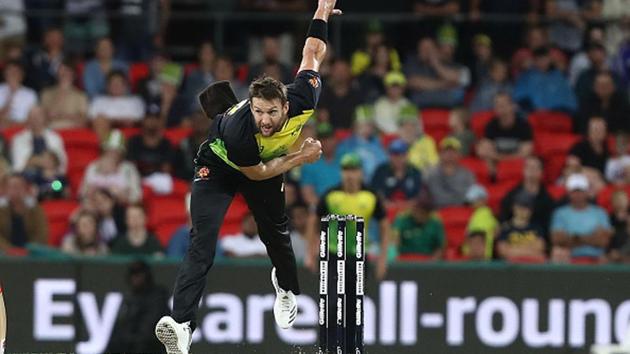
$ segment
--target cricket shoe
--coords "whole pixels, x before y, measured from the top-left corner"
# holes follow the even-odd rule
[[[168,354],[189,354],[190,347],[192,340],[192,332],[188,322],[179,324],[170,316],[163,316],[156,325],[155,330],[156,336],[164,345]]]
[[[276,270],[274,266],[271,273],[271,280],[277,294],[274,305],[274,315],[276,322],[280,328],[285,329],[290,328],[293,324],[296,318],[297,312],[297,300],[292,291],[286,291],[279,286],[276,274]]]

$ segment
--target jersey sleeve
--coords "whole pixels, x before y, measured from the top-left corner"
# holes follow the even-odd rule
[[[259,154],[257,143],[253,137],[249,137],[238,141],[231,139],[227,139],[225,141],[228,159],[236,165],[240,167],[248,167],[258,165],[261,161]]]
[[[294,82],[287,86],[287,91],[289,102],[289,109],[296,115],[301,113],[306,110],[315,109],[320,97],[322,86],[321,76],[318,72],[310,70],[304,70],[299,72],[295,78]]]

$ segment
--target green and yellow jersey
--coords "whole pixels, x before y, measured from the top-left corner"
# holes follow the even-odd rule
[[[381,221],[386,215],[384,207],[376,193],[366,188],[362,188],[358,193],[348,193],[343,191],[341,187],[336,187],[324,194],[320,200],[317,208],[317,212],[320,218],[329,214],[346,215],[353,215],[363,217],[365,221],[366,245],[366,250],[369,240],[369,226],[372,220]],[[330,232],[329,251],[333,253],[337,252],[337,247],[336,232]],[[356,240],[352,237],[347,237],[347,252],[355,253]],[[347,231],[349,235],[354,235],[356,231],[353,228],[355,223],[350,223],[351,227]],[[337,225],[331,225],[333,228]]]
[[[203,143],[197,157],[197,164],[204,164],[208,160],[212,159],[211,155],[218,157],[227,165],[237,170],[241,167],[253,166],[287,154],[292,145],[298,140],[303,127],[314,112],[321,90],[321,79],[318,72],[307,70],[299,72],[292,84],[287,85],[287,96],[289,104],[289,116],[281,130],[269,137],[263,137],[259,132],[250,108],[250,100],[243,100],[215,118],[211,127],[209,139]]]

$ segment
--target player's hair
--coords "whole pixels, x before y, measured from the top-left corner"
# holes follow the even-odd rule
[[[280,99],[281,103],[284,104],[287,102],[287,89],[285,85],[279,81],[269,76],[263,75],[252,82],[249,87],[249,97],[251,101],[254,98],[260,98],[266,100]]]

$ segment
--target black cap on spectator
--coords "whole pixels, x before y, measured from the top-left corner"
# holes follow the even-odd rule
[[[161,113],[161,105],[157,102],[149,102],[146,108],[146,116],[149,117],[160,117]]]

